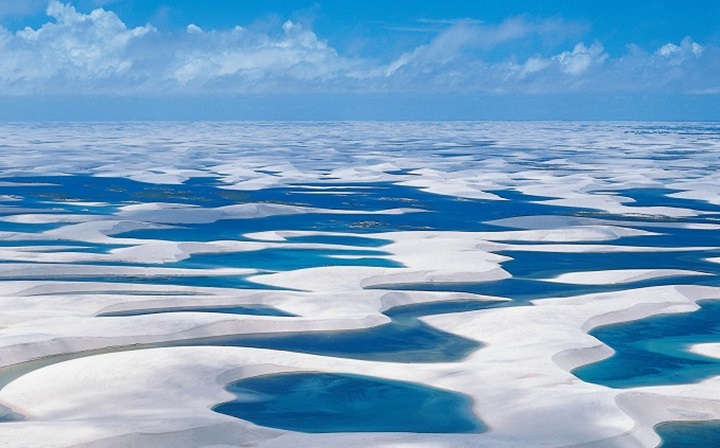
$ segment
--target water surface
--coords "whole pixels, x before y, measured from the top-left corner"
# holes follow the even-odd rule
[[[604,360],[575,369],[573,373],[582,380],[612,387],[624,388],[646,386],[694,383],[720,374],[720,359],[711,358],[689,352],[688,349],[691,344],[720,342],[720,296],[719,300],[699,301],[701,307],[697,311],[654,316],[634,321],[604,326],[594,329],[589,333],[611,347],[615,352],[612,356]]]
[[[666,422],[658,425],[654,428],[663,441],[657,448],[691,448],[716,447],[720,446],[720,421],[716,420],[704,421]]]
[[[213,407],[213,411],[244,419],[263,426],[308,433],[365,432],[465,433],[485,431],[485,426],[472,414],[472,400],[467,396],[418,384],[359,375],[326,373],[285,373],[243,379],[228,386],[227,390],[237,395],[235,400]]]

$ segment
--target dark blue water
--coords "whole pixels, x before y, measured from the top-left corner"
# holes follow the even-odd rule
[[[706,201],[676,198],[667,195],[681,191],[663,188],[638,188],[617,191],[619,195],[631,198],[635,201],[624,205],[631,207],[668,207],[681,208],[716,213],[720,213],[720,206],[710,203]]]
[[[393,319],[390,323],[365,329],[341,331],[318,331],[239,335],[172,342],[172,345],[204,345],[235,346],[276,349],[344,358],[380,361],[416,363],[435,362],[451,362],[461,360],[482,347],[481,343],[439,330],[418,320],[422,316],[446,313],[486,309],[497,306],[503,302],[488,301],[457,301],[451,302],[402,306],[384,312]]]
[[[33,239],[15,239],[11,240],[0,240],[0,248],[23,248],[29,246],[43,247],[43,252],[72,252],[95,253],[108,253],[110,250],[127,246],[112,244],[106,244],[57,240]]]
[[[6,222],[0,221],[0,231],[5,232],[35,233],[38,233],[59,228],[68,224],[64,223],[22,223]]]
[[[697,285],[720,286],[720,279],[716,276],[677,276],[673,277],[660,278],[617,284],[585,285],[579,284],[567,284],[541,281],[531,278],[512,278],[495,281],[479,283],[426,283],[380,286],[372,289],[382,289],[416,291],[466,292],[512,299],[506,306],[528,305],[531,300],[568,297],[596,293],[612,292],[645,287],[669,285]]]
[[[501,305],[502,301],[478,301],[465,300],[461,301],[408,305],[395,307],[385,312],[392,320],[389,324],[359,330],[294,332],[240,335],[173,341],[166,344],[173,346],[233,346],[265,348],[347,358],[380,361],[417,363],[424,362],[449,362],[461,360],[483,346],[478,342],[445,332],[420,322],[418,318],[424,316],[486,309]],[[97,317],[133,316],[171,312],[195,311],[293,317],[289,314],[274,308],[258,306],[224,307],[199,307],[173,307],[104,313]]]
[[[707,258],[720,256],[720,252],[711,246],[720,246],[720,233],[716,230],[702,230],[653,226],[646,229],[663,234],[650,236],[626,237],[613,241],[613,245],[623,246],[662,247],[680,248],[688,246],[709,247],[709,249],[679,250],[668,252],[582,252],[522,251],[522,243],[518,242],[516,249],[496,252],[512,258],[502,263],[502,267],[511,274],[512,278],[490,282],[455,284],[444,284],[438,283],[383,286],[383,289],[467,292],[513,298],[512,306],[526,304],[531,300],[556,297],[567,297],[585,294],[619,291],[631,288],[680,284],[720,286],[720,264],[706,261]],[[547,282],[537,280],[552,278],[565,273],[614,269],[681,269],[710,274],[706,276],[679,276],[653,279],[613,285],[578,285]],[[636,219],[638,228],[642,228],[642,222]]]
[[[341,331],[315,331],[241,335],[177,342],[176,345],[209,345],[251,347],[290,351],[345,358],[378,361],[418,363],[459,361],[481,347],[480,343],[439,330],[415,320],[411,322],[390,323],[368,329]]]
[[[515,250],[497,252],[513,259],[502,263],[502,267],[513,275],[513,277],[538,279],[545,278],[552,278],[564,273],[620,269],[682,269],[714,274],[720,272],[720,264],[706,261],[706,258],[720,256],[720,251],[714,250],[679,251],[667,252],[592,252],[571,253],[556,252],[539,252]]]
[[[241,221],[230,226],[241,233],[279,229],[340,231],[350,229],[361,231],[428,228],[439,230],[485,230],[495,228],[483,223],[491,220],[520,216],[549,215],[566,215],[595,213],[602,214],[593,210],[549,205],[542,202],[546,197],[525,195],[513,190],[493,191],[507,201],[496,201],[461,199],[428,193],[417,189],[389,184],[342,184],[344,194],[316,194],[317,190],[303,186],[264,189],[257,191],[237,191],[222,189],[222,184],[213,178],[191,179],[180,185],[166,185],[150,184],[122,178],[106,178],[77,175],[0,179],[0,181],[21,182],[34,185],[0,185],[0,194],[8,194],[21,198],[10,207],[35,208],[56,213],[110,214],[122,205],[146,202],[165,202],[189,204],[207,207],[217,207],[241,203],[260,202],[309,206],[345,210],[372,211],[401,207],[409,207],[424,210],[428,213],[404,215],[334,215],[273,217]],[[634,205],[665,205],[720,213],[718,207],[703,201],[668,198],[665,194],[673,190],[647,189],[618,190],[619,195],[632,197],[638,202]],[[98,207],[73,204],[69,201],[105,202],[111,205]],[[292,221],[301,218],[295,226],[283,226],[285,220]],[[204,233],[192,231],[204,225],[185,226],[192,233]],[[153,230],[129,232],[133,237]],[[276,226],[265,226],[265,221],[278,221]],[[197,238],[186,238],[182,241],[197,240]]]
[[[617,221],[630,222],[634,228],[660,234],[622,238],[617,243],[623,245],[634,245],[656,247],[677,248],[694,246],[701,247],[720,246],[720,232],[714,229],[701,229],[683,228],[691,224],[709,224],[716,225],[720,224],[720,206],[705,201],[697,200],[672,198],[665,196],[675,190],[659,189],[631,189],[618,191],[618,194],[636,199],[635,203],[625,204],[629,207],[652,206],[666,206],[693,210],[702,212],[699,216],[678,218],[625,215],[611,215],[596,212],[590,213],[582,212],[581,214],[607,220],[611,224]]]
[[[20,275],[11,278],[1,277],[3,281],[28,280],[47,282],[95,283],[99,282],[112,284],[157,285],[230,288],[247,289],[281,290],[285,288],[257,284],[247,280],[243,276],[233,275],[226,275],[210,276],[199,273],[194,276],[178,276],[170,274],[162,276],[135,276],[131,274],[123,274],[104,276],[84,276],[80,275],[70,276],[54,276],[50,274],[33,273],[34,274]],[[123,294],[131,294],[123,290]]]
[[[485,426],[472,414],[472,400],[467,396],[418,384],[359,375],[324,373],[285,373],[243,379],[228,386],[227,390],[237,395],[238,399],[213,407],[214,411],[247,420],[261,426],[308,433],[363,432],[465,433],[485,431]]]
[[[506,303],[505,301],[488,301],[466,300],[438,302],[416,304],[396,306],[387,310],[383,313],[394,320],[401,321],[405,319],[414,319],[425,316],[472,311],[487,309],[502,305]]]
[[[309,205],[320,208],[343,210],[357,210],[357,214],[310,213],[252,219],[230,219],[213,223],[184,225],[176,229],[151,229],[128,232],[122,236],[136,238],[159,238],[176,241],[206,241],[222,239],[240,239],[247,233],[284,229],[332,232],[345,232],[362,235],[363,233],[405,230],[492,230],[498,228],[484,222],[509,217],[542,214],[570,215],[583,210],[532,202],[538,197],[522,195],[516,192],[503,192],[513,200],[499,201],[464,199],[432,194],[412,188],[387,184],[362,184],[363,188],[342,190],[350,195],[313,194],[316,190],[300,188],[274,188],[252,193],[252,202],[261,202]],[[368,215],[360,212],[410,207],[424,212],[393,215]]]
[[[704,421],[670,422],[662,423],[656,426],[655,430],[662,439],[659,448],[708,448],[720,446],[720,421],[716,420]]]
[[[6,179],[0,181],[24,182],[31,185],[0,186],[0,194],[10,194],[20,199],[5,210],[43,210],[61,213],[111,214],[123,205],[141,202],[170,202],[212,207],[251,202],[302,205],[332,209],[365,211],[402,207],[418,208],[425,212],[400,215],[327,214],[318,213],[250,219],[223,220],[218,222],[181,226],[175,229],[151,229],[128,232],[123,236],[185,241],[241,239],[244,233],[276,229],[341,231],[350,232],[347,236],[322,235],[290,238],[288,242],[344,244],[354,246],[357,250],[270,249],[243,253],[200,254],[178,262],[175,266],[192,268],[241,267],[269,270],[284,270],[323,266],[351,265],[399,267],[379,249],[386,241],[362,236],[368,232],[413,229],[457,230],[492,230],[497,228],[484,222],[508,217],[542,215],[595,215],[613,221],[617,219],[632,220],[640,229],[648,219],[654,224],[663,223],[652,217],[621,217],[588,210],[544,204],[545,197],[525,195],[513,190],[493,191],[507,201],[468,200],[432,194],[412,188],[388,184],[338,184],[343,194],[318,194],[316,189],[298,186],[243,192],[227,190],[213,177],[192,179],[181,185],[156,185],[119,178],[100,178],[81,175]],[[683,283],[717,285],[717,276],[656,279],[621,285],[571,285],[536,281],[541,278],[585,270],[648,268],[682,268],[717,274],[719,265],[706,262],[702,258],[719,254],[715,251],[684,251],[660,254],[648,253],[548,253],[517,250],[503,253],[514,259],[503,264],[514,278],[493,282],[458,285],[406,285],[393,288],[473,292],[511,298],[511,305],[521,305],[535,299],[621,290],[626,288]],[[623,238],[616,244],[674,247],[720,245],[720,231],[648,226],[647,230],[659,232],[663,235]],[[129,276],[64,278],[65,281],[98,281],[152,284],[244,288],[260,287],[239,276],[179,276],[149,277]],[[689,222],[712,222],[719,207],[701,201],[667,198],[672,189],[630,189],[616,192],[636,200],[635,206],[662,205],[703,210],[707,215],[683,220]],[[444,334],[435,334],[414,320],[382,326],[379,335],[385,341],[400,340],[410,333],[421,336],[411,340],[448,340]],[[353,344],[339,336],[327,337],[317,333],[310,342],[292,334],[293,343],[274,337],[269,345],[295,348],[299,346],[329,353],[343,352],[342,343]],[[8,229],[41,231],[56,225],[31,225],[4,223]],[[353,337],[354,345],[377,344],[376,337]],[[102,252],[110,249],[102,246],[85,245],[75,251]],[[71,201],[100,202],[110,204],[97,207],[79,206]],[[334,258],[333,255],[354,255],[360,258]],[[464,353],[463,349],[448,353]],[[54,278],[35,278],[48,281]]]
[[[283,317],[292,317],[296,315],[281,310],[273,307],[258,305],[245,305],[241,306],[199,306],[173,307],[149,309],[143,309],[129,310],[101,313],[96,317],[125,317],[158,314],[182,312],[195,312],[218,313],[248,315],[272,316]]]
[[[0,182],[14,182],[14,185],[0,184],[0,193],[15,196],[21,200],[11,203],[16,206],[48,208],[46,204],[51,203],[55,211],[60,207],[67,207],[67,211],[86,210],[87,213],[97,213],[106,214],[117,209],[113,206],[141,202],[162,202],[196,204],[206,206],[219,206],[234,203],[235,199],[247,197],[230,191],[217,189],[212,179],[193,179],[182,185],[165,185],[146,183],[124,178],[96,177],[84,175],[71,175],[69,176],[50,176],[6,178],[0,178]],[[75,202],[98,202],[112,204],[109,206],[93,206],[73,204]]]
[[[656,226],[643,226],[643,223],[634,223],[633,227],[638,229],[661,233],[658,235],[651,235],[631,237],[626,237],[619,241],[620,244],[627,245],[635,245],[655,247],[680,248],[693,246],[698,247],[711,247],[720,245],[720,232],[715,229],[692,229]],[[711,222],[718,225],[719,222]]]

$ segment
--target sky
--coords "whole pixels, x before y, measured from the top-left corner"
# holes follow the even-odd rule
[[[626,0],[622,1],[538,0],[413,0],[358,1],[342,0],[212,0],[0,0],[0,120],[177,119],[343,120],[347,119],[514,120],[561,119],[594,120],[720,120],[720,2],[713,0]]]

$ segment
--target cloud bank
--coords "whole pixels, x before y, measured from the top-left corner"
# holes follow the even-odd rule
[[[87,14],[78,12],[72,5],[53,0],[47,6],[48,22],[36,29],[28,28],[12,33],[0,27],[0,95],[59,94],[147,94],[349,92],[363,92],[598,93],[611,92],[720,93],[720,48],[692,41],[691,37],[647,50],[629,42],[625,54],[610,55],[599,41],[576,41],[561,52],[549,53],[537,43],[561,36],[577,36],[578,26],[559,20],[533,20],[526,18],[511,18],[499,24],[487,24],[474,20],[451,21],[427,43],[403,54],[391,55],[385,61],[341,54],[311,29],[290,21],[285,22],[280,29],[269,32],[239,26],[228,30],[204,30],[191,23],[181,32],[161,32],[151,24],[129,29],[113,11],[98,8]],[[531,47],[539,49],[523,56],[514,52],[517,47]]]

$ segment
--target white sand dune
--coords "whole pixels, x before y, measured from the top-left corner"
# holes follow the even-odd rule
[[[560,283],[590,285],[605,285],[637,282],[646,280],[670,277],[685,276],[695,276],[712,275],[712,274],[688,270],[670,269],[626,269],[622,270],[608,270],[566,273],[553,278],[543,279],[543,281]]]
[[[343,435],[311,436],[259,428],[209,411],[210,406],[230,398],[222,389],[224,382],[243,378],[238,366],[258,374],[299,370],[358,373],[417,382],[470,394],[475,399],[475,412],[492,430],[481,435],[430,435],[401,438],[411,446],[438,443],[454,446],[481,444],[488,446],[519,446],[542,440],[544,446],[562,446],[610,439],[619,446],[655,443],[652,425],[698,406],[695,401],[673,413],[649,417],[635,403],[633,419],[622,405],[625,392],[584,383],[569,373],[572,368],[610,354],[586,332],[595,325],[634,319],[658,313],[686,311],[697,300],[720,294],[720,288],[678,288],[669,286],[593,295],[585,297],[536,301],[534,307],[506,308],[429,317],[422,319],[437,328],[483,342],[486,346],[460,363],[412,365],[347,360],[283,352],[235,348],[167,348],[94,356],[55,364],[22,376],[0,391],[0,401],[30,418],[26,423],[4,423],[0,429],[10,440],[28,438],[31,444],[49,435],[58,420],[79,422],[76,429],[68,428],[68,435],[75,445],[100,440],[120,446],[139,432],[147,443],[190,445],[206,438],[178,442],[171,433],[194,431],[199,427],[226,428],[209,438],[232,439],[249,425],[254,441],[262,446],[278,446],[282,443],[349,444],[371,443],[381,445],[397,440],[398,435]],[[385,322],[378,313],[390,306],[439,300],[443,294],[364,290],[362,284],[393,268],[330,267],[292,271],[256,277],[258,281],[272,280],[310,292],[248,291],[247,302],[271,304],[306,317],[284,318],[187,313],[95,320],[90,317],[107,296],[88,309],[88,318],[68,315],[79,307],[66,304],[66,317],[58,316],[4,330],[3,361],[8,362],[109,346],[226,334],[360,328]],[[452,268],[448,260],[467,252],[468,260],[455,259],[458,266],[471,262],[497,270],[502,257],[474,249],[480,240],[463,233],[454,234],[423,232],[423,238],[410,234],[378,234],[395,242],[382,247],[407,266],[397,270],[413,272],[423,280],[433,280],[426,268]],[[673,387],[667,393],[647,395],[660,403],[684,402]],[[159,296],[136,300],[132,306],[156,306],[164,302]],[[720,411],[706,399],[707,418],[720,416]],[[491,298],[445,293],[446,300]],[[456,278],[449,275],[444,281],[464,281],[461,273]],[[390,280],[404,283],[408,280],[400,274]],[[37,307],[47,296],[36,297]],[[168,421],[167,412],[178,417]],[[577,418],[586,423],[580,429]],[[181,370],[184,381],[174,371]]]
[[[571,372],[574,368],[612,356],[612,349],[587,333],[598,326],[699,309],[698,301],[720,299],[720,287],[693,285],[716,274],[675,266],[659,269],[572,270],[541,280],[543,285],[618,286],[615,291],[564,297],[543,296],[526,305],[422,316],[420,321],[438,330],[478,342],[481,347],[461,360],[438,362],[388,362],[244,347],[171,346],[177,342],[223,336],[363,330],[388,324],[392,307],[465,301],[517,304],[510,298],[450,290],[469,284],[482,285],[512,278],[511,260],[503,251],[643,255],[695,252],[698,259],[718,263],[713,242],[659,246],[653,242],[671,229],[709,234],[720,227],[707,208],[717,201],[720,141],[714,133],[669,132],[659,134],[634,132],[647,124],[571,123],[347,123],[312,126],[289,123],[165,123],[91,124],[69,128],[53,124],[0,125],[4,161],[0,188],[51,188],[45,176],[72,174],[178,185],[189,179],[211,178],[230,205],[194,206],[168,195],[169,202],[143,202],[131,194],[120,203],[88,193],[86,198],[21,197],[8,189],[0,197],[0,445],[12,447],[296,447],[654,447],[661,441],[652,428],[663,421],[720,419],[719,377],[688,384],[617,389],[582,381]],[[465,434],[385,433],[310,434],[263,427],[212,411],[213,406],[235,398],[224,387],[244,377],[296,371],[350,373],[418,383],[464,394],[473,399],[473,411],[488,431]],[[247,267],[190,268],[172,264],[202,254],[256,255],[267,249],[323,250],[333,253],[313,267],[266,269]],[[163,240],[163,231],[212,224],[219,227],[231,220],[264,224],[237,228],[237,236],[181,241]],[[254,288],[152,284],[157,279],[198,277],[249,280]],[[275,307],[291,316],[253,315],[205,312],[198,308],[256,306]],[[635,191],[650,188],[675,190],[666,196],[678,202],[651,204]],[[709,359],[720,358],[719,344],[702,342],[687,349]],[[456,205],[470,216],[433,215],[433,201]],[[252,193],[275,188],[287,195],[280,200],[258,201]],[[631,283],[678,277],[678,284],[637,288]],[[335,244],[348,236],[377,239],[378,245]],[[387,266],[338,265],[367,258],[385,259]],[[357,219],[360,227],[332,228],[334,220]],[[373,232],[366,222],[378,220],[393,231]],[[316,228],[300,224],[313,216],[325,221]],[[134,230],[147,230],[153,238],[126,237]],[[108,211],[84,214],[80,207],[108,207]],[[312,243],[294,237],[326,238],[331,243]],[[282,229],[266,224],[284,216]],[[142,315],[98,316],[125,311]],[[25,420],[1,421],[20,413]],[[440,291],[419,291],[427,283]],[[88,244],[100,245],[98,250],[82,250]]]
[[[582,328],[589,317],[615,312],[614,321],[642,317],[628,308],[628,300],[654,297],[644,315],[660,312],[671,304],[684,304],[720,291],[707,289],[689,290],[682,294],[672,287],[659,287],[651,294],[645,291],[539,302],[536,307],[517,309],[510,308],[427,318],[434,326],[485,341],[487,346],[459,364],[413,365],[350,360],[255,349],[209,347],[157,349],[95,356],[53,365],[25,375],[0,391],[0,399],[31,418],[28,422],[2,425],[5,440],[25,440],[37,444],[55,430],[58,419],[63,421],[73,444],[105,439],[109,446],[121,446],[130,433],[140,433],[149,444],[188,446],[217,437],[238,442],[237,432],[253,434],[253,440],[259,447],[311,442],[323,447],[342,442],[353,446],[370,442],[381,446],[399,438],[396,434],[357,435],[344,434],[310,436],[283,431],[262,429],[209,411],[209,406],[233,398],[221,389],[226,382],[253,375],[297,371],[318,371],[352,373],[413,381],[471,394],[475,400],[475,411],[492,430],[483,434],[406,436],[401,439],[411,447],[440,442],[444,446],[522,446],[541,440],[540,446],[561,446],[597,442],[598,447],[612,439],[612,446],[650,446],[658,441],[651,426],[668,419],[720,417],[720,397],[712,380],[695,385],[690,397],[686,386],[645,388],[632,393],[583,383],[567,372],[569,365],[587,362],[597,344]],[[175,442],[172,432],[192,431],[198,427],[225,428],[222,433]],[[552,357],[562,353],[562,368]]]

